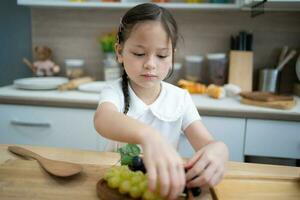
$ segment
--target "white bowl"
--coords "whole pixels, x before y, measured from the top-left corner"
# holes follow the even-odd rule
[[[103,81],[96,81],[94,82],[82,84],[78,87],[78,90],[84,92],[96,93],[100,93],[102,89],[106,86],[107,82]]]

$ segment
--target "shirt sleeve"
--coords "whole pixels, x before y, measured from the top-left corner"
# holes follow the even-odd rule
[[[121,112],[123,105],[122,99],[122,95],[114,88],[112,86],[108,86],[104,88],[103,88],[100,94],[99,99],[98,105],[105,102],[109,102],[113,104],[117,107],[118,111]]]
[[[193,122],[197,120],[201,120],[201,118],[195,105],[192,99],[190,94],[186,91],[185,96],[185,109],[182,122],[182,131],[183,131]]]

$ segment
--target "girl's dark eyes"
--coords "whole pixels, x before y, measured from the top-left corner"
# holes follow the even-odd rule
[[[145,55],[146,54],[133,53],[134,55],[140,57]]]
[[[167,58],[169,56],[167,55],[168,56],[158,55],[158,57],[164,59],[162,58]]]
[[[140,57],[146,55],[144,53],[140,54],[141,53],[133,53],[133,55]],[[157,55],[158,57],[163,59],[168,57],[168,55],[164,56],[166,55]]]

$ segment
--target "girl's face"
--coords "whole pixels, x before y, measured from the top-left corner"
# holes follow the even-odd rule
[[[116,50],[117,54],[118,62],[123,63],[126,72],[129,77],[133,89],[152,89],[160,87],[160,83],[167,75],[169,71],[172,66],[172,45],[171,41],[163,27],[161,22],[155,21],[147,21],[135,25],[132,30],[129,37],[125,42],[123,46],[116,45]]]

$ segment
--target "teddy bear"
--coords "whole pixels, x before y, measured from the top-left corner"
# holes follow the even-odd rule
[[[34,48],[34,52],[37,60],[32,63],[24,57],[23,61],[33,72],[35,74],[38,76],[52,76],[60,72],[60,66],[56,65],[51,59],[52,51],[49,47],[45,46],[37,46]]]

